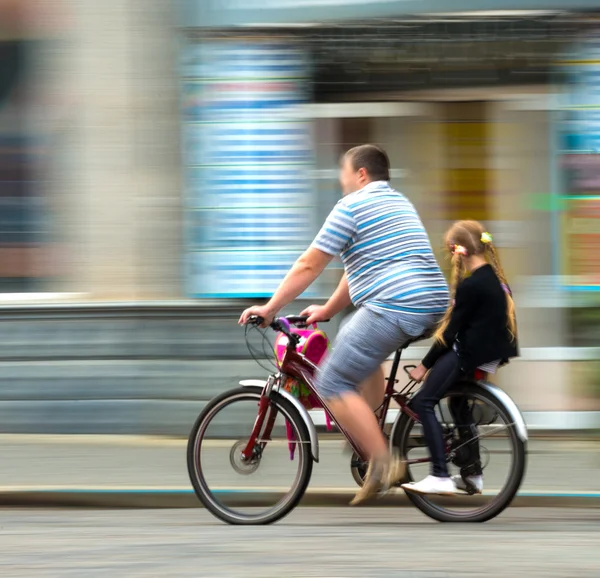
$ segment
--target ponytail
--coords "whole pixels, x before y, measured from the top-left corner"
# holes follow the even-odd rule
[[[454,306],[454,301],[457,287],[466,276],[466,272],[463,261],[458,253],[455,253],[452,257],[451,263],[452,263],[450,286],[450,295],[451,301],[442,318],[433,336],[434,339],[445,345],[446,345],[443,335],[449,323]]]
[[[514,301],[503,269],[500,263],[498,253],[494,245],[491,242],[484,245],[484,252],[486,260],[492,267],[497,277],[505,290],[507,306],[506,312],[508,329],[514,341],[517,336],[516,318]]]

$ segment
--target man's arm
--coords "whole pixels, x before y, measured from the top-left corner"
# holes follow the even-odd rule
[[[351,304],[351,302],[346,274],[344,273],[335,291],[325,305],[311,305],[302,311],[300,315],[305,315],[308,317],[307,322],[309,325],[317,322],[329,320]]]
[[[346,273],[344,273],[335,291],[325,305],[326,310],[330,317],[333,317],[350,305],[351,301]]]
[[[247,323],[249,317],[255,315],[262,317],[265,321],[264,325],[268,325],[279,311],[301,294],[316,280],[334,256],[311,246],[299,257],[269,301],[266,305],[251,307],[245,310],[240,318],[239,323],[243,324]]]
[[[246,309],[240,318],[239,323],[244,325],[252,315],[260,316],[265,320],[263,325],[268,325],[279,310],[292,301],[310,286],[325,268],[335,255],[339,254],[352,238],[356,230],[356,226],[352,215],[340,200],[328,217],[313,243],[297,261],[290,270],[273,296],[265,306]],[[336,301],[341,303],[343,294],[340,289],[341,294],[337,296]],[[337,289],[332,298],[338,294]]]

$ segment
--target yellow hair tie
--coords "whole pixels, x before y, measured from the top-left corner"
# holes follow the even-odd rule
[[[481,239],[480,239],[483,244],[488,244],[492,242],[492,237],[488,232],[484,232],[481,236]]]

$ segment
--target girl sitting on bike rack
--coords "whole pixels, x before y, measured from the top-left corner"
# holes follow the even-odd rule
[[[442,429],[436,417],[435,407],[453,384],[460,378],[471,374],[478,368],[489,373],[495,373],[496,368],[518,355],[516,323],[514,302],[490,234],[477,221],[460,221],[453,224],[445,237],[445,243],[452,256],[451,290],[454,298],[434,336],[435,342],[419,366],[410,372],[411,378],[420,383],[429,371],[424,384],[412,401],[412,407],[419,416],[432,462],[432,473],[421,481],[401,485],[405,490],[420,494],[453,495],[458,489],[480,494],[483,489],[483,474],[477,446],[471,464],[461,470],[461,475],[450,477],[446,460],[446,451]],[[449,405],[460,436],[472,439],[475,428],[469,405],[459,398],[454,398]]]

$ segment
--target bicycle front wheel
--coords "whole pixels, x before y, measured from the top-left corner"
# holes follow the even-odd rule
[[[198,498],[213,515],[229,524],[269,524],[287,515],[300,501],[310,480],[313,462],[307,428],[297,410],[286,400],[280,397],[270,400],[251,457],[244,459],[241,452],[246,448],[256,423],[262,389],[243,387],[222,394],[207,404],[194,425],[188,441],[187,459],[189,476]]]
[[[485,487],[482,494],[464,492],[453,497],[406,493],[414,505],[429,517],[442,522],[484,522],[497,516],[509,505],[516,494],[524,477],[526,464],[526,442],[520,439],[509,412],[495,396],[475,384],[465,383],[452,388],[440,402],[436,409],[438,420],[442,426],[448,448],[448,468],[451,476],[458,476],[476,463],[483,475]],[[401,414],[394,428],[393,444],[408,463],[406,478],[403,482],[417,481],[427,476],[430,470],[429,452],[423,435],[422,426],[407,415]],[[468,425],[457,423],[452,413],[452,406],[466,408],[470,416]],[[467,425],[470,431],[466,440],[464,434]]]

